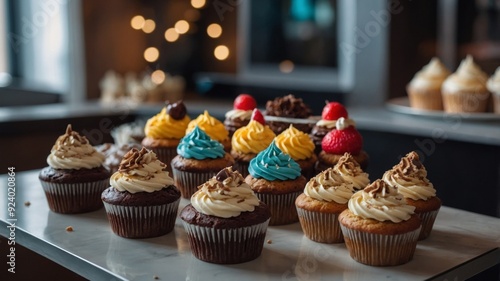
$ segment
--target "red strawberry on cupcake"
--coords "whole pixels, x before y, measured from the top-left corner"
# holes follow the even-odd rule
[[[257,103],[255,99],[251,95],[247,94],[239,94],[235,99],[233,103],[233,109],[229,111],[225,114],[225,118],[224,123],[225,127],[228,131],[231,138],[237,129],[247,125],[251,118],[253,110],[257,107]]]

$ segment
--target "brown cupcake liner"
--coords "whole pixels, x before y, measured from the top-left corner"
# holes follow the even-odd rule
[[[451,113],[479,113],[486,112],[488,107],[490,93],[488,92],[481,93],[465,92],[449,93],[443,92],[443,103],[444,111]]]
[[[98,181],[79,183],[56,183],[44,181],[40,181],[46,196],[47,201],[50,209],[56,213],[69,214],[84,213],[94,211],[102,208],[103,204],[101,198],[101,194],[109,185],[109,178]]]
[[[344,241],[343,235],[340,226],[338,219],[339,214],[335,213],[325,213],[315,212],[296,207],[301,227],[306,237],[313,241],[323,243],[333,244],[334,243],[343,243]]]
[[[303,192],[301,191],[297,192],[282,194],[273,194],[261,193],[255,192],[260,201],[264,202],[265,204],[269,206],[271,213],[271,218],[269,224],[271,226],[291,224],[299,221],[297,213],[297,209],[295,205],[295,201],[298,196]]]
[[[410,106],[413,108],[427,110],[443,110],[443,107],[441,91],[439,89],[431,90],[432,89],[427,90],[423,90],[407,89],[407,93],[409,98]]]
[[[237,170],[243,177],[244,178],[249,175],[248,169],[249,165],[249,162],[245,162],[235,161],[235,163],[233,166],[233,170]]]
[[[423,240],[427,238],[430,234],[432,230],[435,220],[439,211],[439,209],[436,210],[422,213],[419,214],[420,220],[421,218],[422,224],[421,231],[419,236],[419,240]]]
[[[190,224],[182,220],[182,222],[187,233],[189,242],[193,255],[200,260],[212,263],[223,264],[233,264],[247,262],[255,259],[261,254],[269,221],[269,219],[262,223],[246,227],[225,229],[218,229]]]
[[[180,191],[182,197],[188,199],[198,190],[198,186],[202,185],[204,183],[214,176],[215,176],[217,172],[191,172],[183,171],[173,168],[172,167],[172,172],[174,181],[176,186]]]
[[[127,238],[148,238],[161,236],[170,233],[174,228],[177,215],[180,198],[175,201],[164,205],[148,206],[129,206],[115,205],[103,202],[106,210],[107,216],[113,232],[119,236]]]
[[[498,93],[494,93],[492,94],[493,112],[496,114],[500,114],[500,92]]]
[[[351,257],[358,262],[373,266],[391,266],[400,265],[409,262],[413,257],[416,247],[421,228],[421,227],[407,233],[392,235],[377,234],[364,232],[348,228],[341,224],[341,229],[344,236],[345,243]]]

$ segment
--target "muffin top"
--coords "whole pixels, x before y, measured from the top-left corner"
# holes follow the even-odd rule
[[[305,104],[301,98],[297,98],[292,94],[282,97],[278,97],[273,100],[267,101],[266,106],[266,115],[275,116],[297,118],[307,118],[311,116],[312,112],[310,108]]]
[[[451,73],[442,63],[437,57],[433,57],[430,62],[426,65],[419,71],[415,75],[409,84],[409,87],[420,89],[434,89],[439,90],[443,82]]]
[[[157,139],[181,139],[186,133],[186,129],[190,121],[190,119],[186,111],[184,104],[180,101],[172,104],[169,104],[162,109],[161,112],[151,118],[146,122],[145,129],[145,136],[150,138]]]
[[[433,186],[433,185],[427,178],[427,171],[420,161],[417,153],[413,151],[402,158],[400,162],[391,169],[385,172],[383,176],[383,180],[390,185],[397,187],[399,192],[405,197],[415,200],[428,200],[428,199],[436,196],[436,191]]]
[[[251,153],[256,154],[262,151],[268,147],[275,137],[275,133],[266,125],[262,124],[255,120],[251,120],[247,125],[235,131],[231,141],[232,149],[240,153],[250,154]]]
[[[197,126],[207,134],[211,138],[217,141],[223,141],[229,139],[229,133],[222,122],[218,120],[212,116],[205,110],[203,114],[201,114],[195,119],[189,122],[188,126],[186,130],[186,134],[190,133]]]
[[[354,190],[359,190],[365,188],[370,182],[369,175],[362,170],[359,164],[353,157],[351,154],[346,152],[339,160],[335,166],[333,167],[334,171],[341,175],[344,180],[353,183]]]
[[[477,64],[475,64],[471,55],[468,55],[460,64],[456,72],[450,75],[444,82],[442,86],[442,90],[453,92],[461,91],[482,92],[486,91],[486,83],[488,78],[486,74],[480,68]]]
[[[275,138],[275,142],[278,148],[285,153],[289,155],[295,160],[301,160],[308,159],[312,157],[315,149],[315,146],[308,134],[305,133],[297,129],[290,123],[290,127],[281,133]]]
[[[386,221],[390,221],[396,223],[409,220],[414,213],[415,207],[406,204],[402,194],[398,193],[397,187],[392,186],[380,179],[378,179],[362,190],[354,194],[348,202],[348,209],[356,215],[365,219],[373,219],[381,222]]]
[[[500,67],[498,67],[493,75],[488,79],[487,83],[487,87],[489,91],[493,93],[500,94]]]
[[[206,132],[202,130],[196,125],[193,130],[189,132],[186,136],[182,138],[177,148],[177,154],[185,158],[192,159],[192,158],[200,160],[207,159],[213,159],[220,158],[224,157],[225,153],[223,145],[219,142],[210,138]]]
[[[55,169],[73,169],[78,170],[83,168],[86,169],[90,169],[102,166],[106,157],[97,151],[89,142],[87,138],[72,130],[71,124],[68,124],[65,134],[59,136],[52,148],[51,152],[47,158],[47,162],[49,166]]]
[[[304,189],[304,194],[310,197],[320,201],[332,202],[333,201],[339,204],[347,204],[347,203],[354,193],[354,188],[352,182],[349,182],[343,179],[342,176],[335,172],[333,168],[329,168],[309,180]]]
[[[301,176],[301,169],[298,163],[293,160],[290,156],[284,153],[279,149],[274,141],[263,151],[262,151],[254,158],[250,162],[248,171],[251,176],[255,178],[262,178],[269,181],[280,180],[292,180]]]
[[[249,185],[245,183],[242,175],[237,171],[233,171],[231,167],[227,167],[203,184],[199,186],[197,191],[191,196],[191,205],[199,212],[208,215],[224,218],[235,217],[239,216],[243,212],[252,212],[260,203],[260,201],[251,189]]]
[[[133,147],[123,158],[120,164],[118,171],[111,176],[110,185],[117,190],[121,192],[129,191],[129,193],[146,192],[150,193],[157,191],[174,184],[173,180],[165,170],[167,165],[158,160],[155,153],[143,147],[140,151]]]

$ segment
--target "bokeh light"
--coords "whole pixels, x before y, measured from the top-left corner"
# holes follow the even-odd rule
[[[159,56],[159,52],[157,48],[153,47],[148,47],[144,52],[144,59],[149,62],[153,62],[157,60],[158,60]]]
[[[227,59],[229,56],[230,52],[228,47],[224,45],[218,45],[214,50],[214,54],[215,58],[222,61],[223,60]]]
[[[221,36],[222,32],[222,28],[219,24],[215,23],[211,23],[207,28],[207,34],[212,38],[217,38]]]

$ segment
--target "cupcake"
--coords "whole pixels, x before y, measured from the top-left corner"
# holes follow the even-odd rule
[[[363,139],[361,135],[357,130],[354,123],[351,119],[346,119],[342,117],[337,120],[335,129],[334,129],[325,136],[322,141],[322,150],[318,156],[318,160],[316,164],[316,173],[320,172],[334,166],[346,152],[351,154],[355,161],[360,165],[361,169],[366,170],[368,163],[369,157],[366,151],[363,150]]]
[[[281,133],[275,138],[275,142],[278,148],[282,151],[290,156],[294,160],[298,163],[301,169],[302,175],[307,179],[309,179],[315,175],[315,164],[317,160],[317,156],[314,152],[315,146],[309,135],[295,128],[293,124],[290,124],[290,127]]]
[[[344,106],[340,103],[336,102],[327,102],[322,111],[321,119],[315,123],[310,134],[310,137],[315,145],[315,153],[317,154],[321,152],[321,142],[325,135],[335,128],[336,122],[339,118],[343,118],[348,119],[348,113]]]
[[[499,114],[500,114],[500,67],[498,67],[493,75],[489,78],[487,82],[487,86],[488,90],[492,93],[493,107],[494,113]]]
[[[249,175],[245,178],[245,182],[249,184],[259,199],[269,206],[272,216],[269,225],[281,225],[290,224],[298,221],[298,218],[295,203],[296,198],[302,193],[307,181],[305,177],[301,175],[300,167],[291,157],[280,150],[273,141],[265,150],[257,154],[257,156],[250,161],[249,169]]]
[[[148,238],[164,235],[172,231],[174,227],[180,200],[180,193],[174,185],[174,181],[165,170],[167,165],[159,161],[154,152],[143,147],[140,151],[134,147],[123,158],[117,171],[111,176],[110,187],[103,191],[101,196],[113,233],[126,238]]]
[[[229,153],[225,152],[222,144],[217,141],[212,139],[202,130],[196,125],[193,130],[188,133],[180,142],[177,148],[178,155],[172,160],[171,165],[175,184],[181,192],[183,198],[190,198],[193,193],[197,190],[198,186],[202,184],[212,177],[216,175],[217,172],[226,167],[234,165],[234,159]]]
[[[133,148],[140,149],[142,148],[142,145],[138,143],[128,143],[121,145],[110,143],[105,143],[95,147],[97,151],[105,155],[105,160],[103,164],[104,167],[109,170],[111,174],[117,171],[122,160],[124,155]]]
[[[257,107],[257,103],[255,99],[251,95],[245,94],[239,94],[235,99],[233,105],[233,109],[229,111],[225,114],[224,126],[229,133],[229,137],[231,138],[236,130],[247,125],[251,119],[252,111]]]
[[[363,171],[358,163],[352,156],[350,153],[346,152],[339,160],[335,166],[333,167],[334,171],[341,175],[344,180],[352,183],[355,191],[363,189],[370,183],[369,176],[366,172]]]
[[[468,55],[461,63],[457,71],[449,76],[444,82],[441,89],[443,97],[443,106],[445,111],[451,113],[465,113],[486,112],[490,94],[486,86],[488,77],[474,62],[472,56]]]
[[[132,122],[123,124],[119,126],[113,128],[110,133],[114,141],[114,145],[120,146],[132,143],[136,143],[141,144],[141,143],[145,136],[144,128],[146,122],[143,120],[139,120]]]
[[[201,185],[198,191],[192,196],[188,205],[181,210],[180,217],[187,234],[192,253],[197,258],[206,262],[222,264],[232,264],[241,263],[256,259],[261,254],[269,221],[271,214],[268,207],[260,201],[251,189],[244,181],[244,179],[240,173],[229,168],[225,168]]]
[[[229,136],[229,133],[222,122],[213,117],[205,110],[203,114],[201,114],[195,119],[190,122],[186,130],[186,135],[190,132],[197,126],[202,130],[212,139],[219,142],[223,145],[225,151],[230,152],[231,150],[231,140]]]
[[[51,150],[50,154],[47,158],[47,162],[49,166],[42,169],[39,174],[39,179],[46,196],[49,207],[52,211],[65,214],[90,212],[100,209],[103,205],[100,199],[100,195],[104,189],[108,186],[110,175],[109,171],[103,166],[105,156],[97,151],[89,142],[86,137],[72,130],[71,125],[68,125],[64,135],[59,136]]]
[[[176,149],[182,137],[184,137],[190,119],[187,113],[186,108],[182,101],[178,101],[178,102],[164,106],[160,113],[151,118],[147,121],[144,129],[146,137],[142,141],[142,145],[148,149],[153,150],[156,154],[159,160],[167,165],[167,170],[171,173],[170,162],[176,155]]]
[[[445,67],[437,57],[433,57],[429,63],[416,73],[406,88],[409,99],[410,105],[412,108],[428,110],[443,110],[441,91],[441,87],[445,79],[450,75],[450,71]]]
[[[441,201],[436,195],[436,191],[431,183],[427,178],[427,171],[420,161],[417,153],[413,151],[402,158],[400,162],[391,169],[385,172],[382,179],[388,184],[397,187],[399,192],[404,196],[407,204],[415,207],[415,211],[420,217],[422,221],[422,228],[420,233],[419,240],[422,240],[428,237],[433,227],[434,222],[441,206]]]
[[[276,136],[272,130],[265,124],[265,121],[262,115],[258,109],[254,109],[250,122],[245,126],[236,130],[232,138],[231,147],[231,155],[235,161],[233,168],[241,173],[245,178],[248,174],[248,168],[250,160],[254,158],[257,154],[267,148]]]
[[[389,185],[379,178],[361,191],[356,192],[348,202],[348,209],[344,210],[338,217],[346,246],[352,258],[361,263],[374,266],[393,266],[406,263],[412,259],[415,251],[421,227],[421,221],[419,217],[414,211],[415,207],[408,205],[396,187]]]
[[[294,124],[297,129],[306,133],[310,132],[315,122],[314,120],[308,119],[311,117],[312,113],[311,109],[305,104],[301,98],[297,98],[291,94],[283,97],[278,97],[273,100],[267,101],[265,108],[266,119],[271,129],[278,135],[289,127],[290,124]]]
[[[295,203],[300,223],[305,236],[314,241],[322,243],[341,243],[344,241],[338,220],[338,215],[348,207],[348,201],[354,193],[353,183],[344,180],[333,168],[329,168],[310,179],[306,185],[303,193],[296,199]]]

